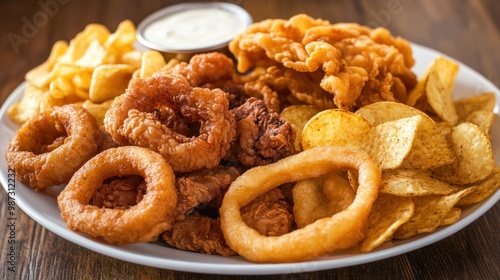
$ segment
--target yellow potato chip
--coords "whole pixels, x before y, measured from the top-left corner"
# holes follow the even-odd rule
[[[53,68],[49,75],[42,77],[39,79],[35,79],[32,83],[42,88],[47,87],[51,84],[50,83],[58,78],[73,78],[77,74],[83,71],[89,71],[86,69],[81,67],[74,64],[70,64],[56,63]]]
[[[439,226],[445,226],[450,225],[455,223],[459,220],[461,213],[461,209],[456,207],[453,207],[443,218],[440,222]]]
[[[60,64],[61,63],[73,64],[85,54],[91,43],[95,40],[102,44],[106,41],[110,33],[108,29],[104,26],[100,24],[88,24],[82,32],[78,33],[69,43],[68,51],[59,59]]]
[[[292,127],[296,133],[296,136],[294,144],[296,151],[301,151],[300,142],[302,131],[306,123],[315,115],[320,111],[317,107],[310,105],[292,105],[284,108],[280,114],[282,117],[289,121]]]
[[[473,188],[467,188],[453,194],[444,196],[434,196],[412,197],[415,206],[415,210],[413,215],[408,222],[400,226],[393,236],[396,239],[405,239],[421,233],[432,232],[441,224],[442,219],[446,217],[447,215],[460,199],[473,191]]]
[[[366,235],[365,239],[360,243],[360,252],[369,252],[383,243],[391,239],[394,233],[400,226],[408,221],[412,216],[414,212],[414,204],[410,198],[400,197],[387,194],[379,194],[372,207],[367,223],[365,235]]]
[[[132,66],[124,64],[105,64],[97,67],[93,72],[89,94],[89,99],[94,103],[100,103],[120,95],[124,93],[135,69]]]
[[[380,188],[380,192],[399,196],[415,196],[438,195],[448,195],[456,192],[463,188],[454,186],[442,181],[433,178],[426,172],[414,169],[396,169],[398,170],[384,171],[382,174],[382,182]]]
[[[142,58],[142,62],[139,75],[140,78],[146,78],[150,77],[156,72],[166,65],[165,59],[164,58],[162,54],[157,51],[151,50],[143,53]]]
[[[439,167],[433,170],[433,176],[441,180],[443,180],[451,184],[461,185],[470,184],[480,181],[490,176],[496,170],[496,164],[490,142],[487,135],[475,125],[471,123],[462,123],[453,128],[450,138],[452,147],[457,159],[455,163]]]
[[[448,164],[453,163],[456,159],[451,146],[435,122],[428,117],[422,117],[422,119],[418,124],[414,141],[410,151],[401,166],[401,168],[430,169]]]
[[[134,23],[130,20],[124,20],[120,22],[115,32],[109,35],[106,40],[103,44],[107,49],[120,49],[125,51],[129,51],[132,49],[132,45],[136,40],[136,31]]]
[[[457,113],[460,119],[464,119],[472,113],[476,111],[492,111],[495,105],[495,93],[482,93],[467,97],[454,101],[454,105]]]
[[[325,146],[330,145],[347,147],[353,149],[361,149],[367,136],[367,132],[370,131],[370,126],[368,122],[360,116],[356,115],[351,112],[335,109],[331,109],[329,110],[325,110],[317,114],[306,123],[302,132],[301,139],[301,146],[303,150],[318,146]]]
[[[58,77],[58,78],[51,82],[49,86],[49,91],[53,98],[60,99],[68,97],[72,95],[75,95],[73,84],[70,79],[63,77]]]
[[[93,40],[89,45],[85,52],[75,63],[75,65],[91,69],[95,68],[100,65],[104,64],[107,56],[107,51],[104,47],[99,40]]]
[[[53,46],[50,54],[47,60],[43,63],[27,72],[25,76],[25,79],[36,86],[40,88],[44,85],[49,84],[45,80],[50,74],[53,68],[59,59],[67,50],[68,46],[67,42],[63,41],[57,41]]]
[[[457,204],[457,206],[465,206],[480,202],[487,198],[495,192],[499,188],[500,184],[500,167],[497,167],[494,173],[485,180],[471,186],[475,187],[474,191],[461,199]]]
[[[453,103],[452,94],[456,77],[458,73],[459,68],[458,64],[444,58],[438,58],[430,71],[426,81],[425,92],[429,105],[438,116],[443,120],[455,125],[458,121],[458,115]]]
[[[63,94],[59,95],[55,94],[55,95],[51,94],[51,93],[49,89],[48,93],[43,96],[41,101],[40,102],[39,106],[41,111],[57,106],[62,106],[66,104],[68,104],[77,103],[82,101],[79,96],[75,94],[71,94],[65,95]]]
[[[22,99],[18,102],[9,107],[7,113],[10,119],[19,124],[24,123],[38,114],[40,110],[40,103],[44,96],[48,94],[48,89],[42,89],[32,84],[28,84],[25,89]]]
[[[97,122],[99,126],[103,125],[103,121],[105,116],[106,111],[110,108],[113,100],[108,100],[102,103],[98,104],[93,103],[89,100],[86,100],[80,105],[84,108],[88,110],[91,115],[93,115]]]
[[[92,71],[81,71],[79,72],[78,72],[73,76],[72,81],[73,85],[77,88],[88,91],[90,88],[91,81],[92,75]]]
[[[432,121],[428,115],[421,111],[413,107],[400,103],[388,101],[383,101],[379,102],[373,103],[356,110],[355,114],[360,116],[369,122],[371,126],[375,126],[389,121],[394,121],[403,118],[411,117],[417,115],[419,115]]]
[[[459,69],[459,65],[443,57],[438,57],[429,65],[424,74],[419,80],[415,88],[409,94],[406,104],[410,106],[418,108],[424,111],[430,110],[438,116],[442,120],[449,122],[454,125],[458,122],[458,116],[452,98],[452,94],[456,77]]]
[[[367,132],[362,139],[364,140],[362,148],[370,155],[381,170],[390,169],[395,169],[401,166],[404,160],[410,152],[411,149],[415,140],[418,125],[422,120],[422,116],[418,115],[412,117],[399,119],[395,121],[391,121],[383,123],[374,127]]]
[[[494,114],[492,111],[482,110],[478,110],[480,111],[475,111],[470,114],[466,117],[464,121],[472,123],[478,126],[481,130],[487,134],[489,134],[490,129],[493,123],[494,118]]]
[[[137,50],[132,50],[122,54],[120,59],[121,63],[130,65],[136,69],[138,69],[141,67],[142,61],[142,52],[141,52]]]

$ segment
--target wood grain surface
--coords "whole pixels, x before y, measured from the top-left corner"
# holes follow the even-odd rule
[[[484,215],[463,230],[439,242],[402,255],[371,263],[344,268],[306,273],[263,276],[234,276],[198,274],[153,268],[126,262],[102,255],[69,242],[45,229],[20,210],[16,211],[16,249],[15,273],[8,270],[9,259],[7,197],[5,191],[0,191],[0,279],[331,279],[500,279],[500,207],[498,203]],[[299,13],[304,13],[333,22],[355,22],[372,26],[384,26],[393,33],[414,42],[442,52],[463,62],[483,75],[496,85],[500,87],[500,3],[496,0],[433,1],[399,0],[306,1],[236,0],[231,2],[240,5],[251,13],[255,21],[271,18],[288,18]],[[130,19],[136,24],[154,11],[180,1],[57,0],[24,1],[10,0],[0,0],[0,104],[22,82],[27,71],[45,61],[54,42],[71,39],[89,23],[102,23],[113,31],[121,20]],[[26,21],[39,20],[41,24],[34,30],[26,32]],[[19,34],[25,39],[14,44],[8,34]],[[54,4],[51,11],[44,8],[48,2]],[[45,18],[41,17],[40,10],[46,14]],[[494,123],[497,130],[500,124]]]

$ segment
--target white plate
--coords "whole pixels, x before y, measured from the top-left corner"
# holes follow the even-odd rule
[[[106,244],[89,239],[84,235],[68,230],[60,216],[55,197],[59,190],[56,188],[51,190],[49,194],[34,191],[30,188],[17,182],[15,196],[17,205],[27,214],[40,224],[52,232],[74,243],[99,253],[130,262],[160,268],[191,272],[214,274],[226,274],[253,275],[297,273],[330,269],[357,265],[384,259],[412,251],[436,242],[453,234],[462,229],[481,216],[494,205],[500,198],[500,190],[483,202],[464,208],[460,220],[453,225],[441,228],[430,234],[423,234],[407,240],[388,242],[376,250],[369,253],[361,253],[355,249],[345,250],[307,262],[279,264],[257,264],[249,262],[240,257],[230,257],[212,256],[178,250],[154,244],[135,244],[121,247]],[[487,91],[496,93],[497,103],[494,109],[496,126],[492,128],[493,149],[498,165],[500,158],[500,131],[499,122],[500,91],[494,84],[467,66],[461,64],[454,91],[454,97],[458,98]],[[3,132],[0,136],[0,154],[4,155],[9,142],[18,128],[6,115],[7,108],[21,98],[25,84],[21,84],[6,101],[0,110],[0,128]],[[418,74],[422,74],[432,60],[441,54],[433,50],[414,44],[414,55],[417,62],[413,70]],[[5,189],[7,185],[7,165],[3,155],[0,160],[0,180]]]

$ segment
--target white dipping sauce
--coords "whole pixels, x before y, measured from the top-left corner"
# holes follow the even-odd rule
[[[235,35],[244,31],[247,27],[248,23],[236,14],[224,9],[215,7],[207,7],[205,8],[197,8],[179,11],[169,14],[152,22],[145,27],[143,34],[144,38],[154,44],[162,46],[167,49],[178,50],[190,50],[203,49],[224,44],[233,39]]]

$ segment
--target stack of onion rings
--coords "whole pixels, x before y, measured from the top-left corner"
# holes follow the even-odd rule
[[[240,255],[254,262],[291,262],[307,260],[334,250],[347,248],[356,244],[364,238],[364,225],[372,206],[378,194],[378,190],[381,179],[381,172],[368,154],[339,147],[324,146],[310,149],[268,165],[256,167],[244,173],[234,181],[225,195],[220,209],[221,221],[221,227],[228,245]],[[318,176],[338,169],[357,169],[359,173],[359,184],[354,201],[348,208],[329,217],[318,220],[302,228],[280,236],[264,236],[248,226],[242,219],[240,208],[267,191],[288,182],[294,182]]]

